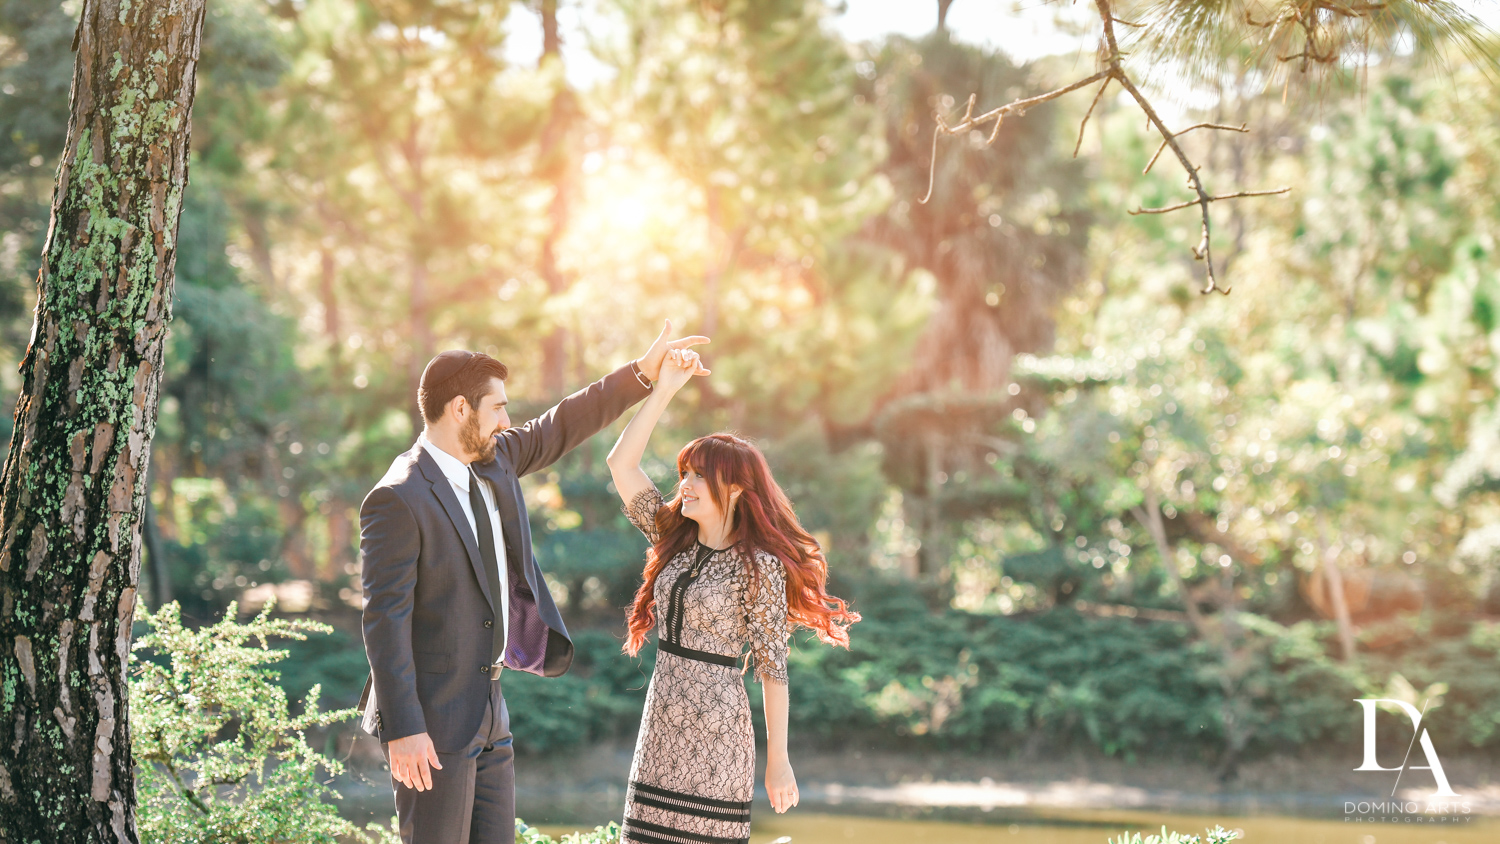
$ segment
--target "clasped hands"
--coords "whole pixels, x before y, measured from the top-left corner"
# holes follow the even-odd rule
[[[673,327],[671,320],[666,320],[663,330],[645,354],[637,360],[637,365],[646,378],[669,390],[675,391],[694,375],[707,375],[711,371],[702,367],[697,351],[692,351],[691,346],[710,343],[709,336],[693,335],[673,340],[668,339]]]
[[[682,349],[669,351],[661,370],[658,388],[670,392],[675,392],[684,385],[695,375],[708,375],[711,371],[703,366],[698,353],[689,349]]]

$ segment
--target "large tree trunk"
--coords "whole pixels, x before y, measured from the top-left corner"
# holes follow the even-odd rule
[[[140,559],[140,531],[151,439],[154,434],[165,328],[170,318],[179,210],[187,181],[189,125],[205,0],[86,0],[77,34],[71,113],[39,279],[39,296],[10,449],[0,481],[0,675],[4,689],[0,715],[0,839],[12,841],[135,842],[135,788],[127,717],[126,668]]]

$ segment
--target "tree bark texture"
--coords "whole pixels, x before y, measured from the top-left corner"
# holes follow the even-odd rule
[[[135,842],[135,790],[127,715],[126,669],[141,554],[141,524],[151,440],[155,429],[165,330],[170,319],[178,222],[188,170],[190,120],[205,0],[85,0],[73,48],[77,51],[66,145],[58,169],[31,341],[21,366],[23,381],[11,443],[0,484],[0,842]]]

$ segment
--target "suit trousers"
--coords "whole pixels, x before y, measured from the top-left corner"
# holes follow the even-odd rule
[[[404,844],[515,844],[514,757],[508,714],[499,681],[492,681],[489,705],[474,738],[459,752],[437,754],[443,769],[430,769],[433,788],[424,792],[412,789],[392,779],[400,836]],[[389,762],[388,743],[382,743],[382,751]]]

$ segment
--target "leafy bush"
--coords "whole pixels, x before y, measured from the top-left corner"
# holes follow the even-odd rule
[[[791,692],[799,739],[839,746],[852,740],[895,749],[929,747],[989,749],[1016,745],[1018,735],[1052,743],[1078,741],[1115,753],[1129,753],[1154,741],[1215,734],[1217,689],[1199,676],[1210,658],[1194,649],[1180,626],[1084,617],[1064,608],[1028,618],[982,615],[951,610],[934,613],[913,591],[879,581],[859,585],[857,600],[865,619],[854,628],[850,650],[827,647],[803,632],[793,639]],[[575,669],[555,680],[508,672],[504,681],[519,752],[554,752],[588,742],[632,737],[638,725],[652,664],[650,649],[637,661],[620,655],[618,639],[607,630],[575,630]],[[752,716],[762,730],[758,685],[751,683]]]
[[[620,837],[620,826],[613,822],[604,826],[600,826],[589,832],[577,832],[565,834],[561,840],[557,840],[525,824],[519,817],[516,821],[516,844],[617,844]]]
[[[369,673],[369,665],[359,632],[352,634],[333,627],[328,634],[286,643],[286,649],[289,655],[279,666],[280,684],[292,701],[306,696],[315,685],[321,688],[321,699],[334,706],[355,706]]]
[[[1185,629],[1179,625],[1140,623],[1121,618],[1091,618],[1063,608],[1028,617],[981,615],[953,610],[934,613],[908,591],[880,582],[861,586],[856,603],[866,619],[853,628],[849,651],[829,648],[798,634],[791,688],[799,728],[831,743],[860,730],[868,741],[899,747],[931,746],[982,749],[1017,746],[1020,740],[1091,744],[1108,753],[1128,753],[1154,742],[1214,730],[1215,689],[1199,677],[1208,657],[1191,647]]]
[[[1368,677],[1364,691],[1391,698],[1391,682],[1398,680],[1423,690],[1440,686],[1446,690],[1432,695],[1422,727],[1428,729],[1441,752],[1447,747],[1500,748],[1500,622],[1461,620],[1453,635],[1441,635],[1424,624],[1418,625],[1407,642],[1369,654],[1361,663]],[[1406,741],[1410,736],[1409,726],[1400,718],[1379,721],[1382,731],[1390,730],[1391,741]],[[1421,709],[1424,699],[1413,698],[1414,704]]]
[[[292,842],[335,844],[342,839],[369,844],[398,841],[393,832],[372,824],[363,831],[341,818],[329,799],[339,795],[322,783],[343,769],[339,762],[316,753],[306,742],[305,730],[352,718],[355,710],[318,711],[319,688],[314,685],[302,702],[302,715],[292,717],[277,673],[264,667],[285,658],[286,652],[268,649],[269,638],[304,639],[308,633],[329,633],[329,627],[306,619],[271,619],[272,602],[250,623],[238,624],[233,603],[222,622],[193,631],[182,626],[179,607],[170,603],[141,620],[151,629],[137,640],[132,653],[131,745],[138,765],[139,829],[143,841],[179,844],[248,844]],[[320,767],[329,776],[318,778]]]
[[[1009,616],[934,609],[906,582],[873,578],[839,585],[865,616],[852,630],[850,650],[830,648],[804,632],[793,637],[791,696],[798,742],[902,750],[1040,751],[1079,745],[1129,759],[1153,746],[1213,758],[1224,748],[1222,658],[1193,638],[1185,624],[1087,616],[1066,607]],[[1359,740],[1356,698],[1382,692],[1398,671],[1420,688],[1447,682],[1448,692],[1432,702],[1444,714],[1431,720],[1434,739],[1443,747],[1500,747],[1500,625],[1478,621],[1454,637],[1422,629],[1400,646],[1362,653],[1352,666],[1333,659],[1333,623],[1305,620],[1288,626],[1243,612],[1238,618],[1255,643],[1240,682],[1241,714],[1255,728],[1247,753],[1258,754],[1328,743],[1351,745]],[[635,737],[655,654],[649,646],[638,660],[621,655],[618,634],[610,629],[575,628],[575,666],[560,679],[507,671],[503,680],[519,754],[562,752],[597,742]],[[365,666],[356,641],[334,637],[295,645],[309,665],[288,671],[282,682],[289,693],[303,692],[315,679],[346,676],[348,690],[363,681]],[[764,729],[757,684],[748,685],[757,732]],[[1401,730],[1399,719],[1385,719],[1381,730]]]
[[[1035,614],[1006,616],[933,609],[904,582],[872,579],[839,585],[865,616],[852,630],[850,650],[830,648],[802,632],[793,637],[791,693],[798,741],[842,748],[851,743],[894,750],[959,749],[986,751],[1086,746],[1128,758],[1156,746],[1214,758],[1223,749],[1221,657],[1193,638],[1185,624],[1087,616],[1063,606]],[[1364,654],[1350,666],[1333,659],[1333,624],[1306,620],[1287,626],[1244,612],[1238,617],[1255,643],[1239,685],[1242,713],[1255,727],[1247,753],[1265,753],[1318,744],[1358,742],[1358,712],[1350,701],[1383,688],[1398,668],[1420,687],[1447,681],[1443,718],[1433,720],[1434,738],[1449,746],[1493,747],[1500,740],[1500,628],[1479,623],[1457,638],[1422,633],[1402,648]],[[622,656],[612,631],[585,628],[575,631],[576,668],[557,680],[509,672],[504,680],[519,752],[550,752],[635,735],[652,666],[650,649],[637,661]],[[758,686],[751,682],[752,716],[762,730]],[[1382,729],[1402,726],[1392,718]]]

